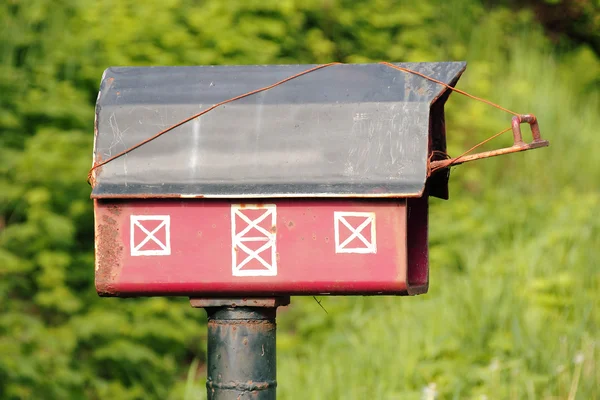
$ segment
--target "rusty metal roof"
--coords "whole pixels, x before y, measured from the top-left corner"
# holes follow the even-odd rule
[[[422,195],[427,179],[428,159],[432,140],[445,149],[443,109],[447,88],[424,78],[379,64],[343,64],[321,69],[299,77],[274,88],[219,107],[96,169],[92,198],[151,197],[261,198],[272,197],[412,197]],[[311,65],[270,65],[266,66],[125,67],[107,68],[102,80],[96,110],[94,161],[100,162],[221,101],[268,85],[308,69]],[[455,84],[467,65],[463,62],[441,62],[437,63],[395,63],[451,85]],[[436,103],[440,112],[431,112]]]

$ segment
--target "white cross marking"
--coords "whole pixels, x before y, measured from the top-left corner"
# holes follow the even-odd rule
[[[244,239],[250,239],[267,240],[272,233],[257,225],[261,222],[267,217],[271,215],[270,209],[268,210],[255,220],[251,220],[245,215],[237,210],[236,209],[236,214],[249,225],[243,230],[236,235],[237,238],[241,238],[248,232],[253,228],[255,228],[266,236],[264,238],[260,237],[249,237]]]
[[[340,244],[340,247],[345,247],[349,243],[356,237],[363,242],[365,246],[370,247],[371,245],[363,235],[362,232],[364,228],[372,222],[371,219],[367,219],[360,225],[356,228],[352,227],[344,218],[340,218],[340,222],[344,224],[352,233],[344,242]]]
[[[232,231],[232,276],[277,276],[276,245],[276,234],[258,225],[267,218],[271,217],[271,224],[276,225],[276,205],[245,205],[242,207],[239,205],[231,205]],[[262,214],[253,220],[243,213],[244,209],[253,210],[263,210]],[[236,215],[248,225],[242,230],[236,234]],[[253,260],[257,260],[264,268],[241,269]],[[243,242],[266,242],[256,250],[252,250]],[[270,249],[271,253],[271,263],[268,263],[260,254]],[[244,236],[254,228],[261,236]],[[239,256],[242,251],[246,252],[246,256],[242,261],[238,263]]]
[[[130,215],[131,226],[130,233],[131,238],[130,243],[132,257],[133,256],[170,255],[170,216],[150,216]],[[151,231],[144,227],[140,221],[162,221],[158,226]],[[136,227],[146,234],[146,236],[142,241],[135,245],[135,229]],[[141,248],[151,240],[160,247],[160,249],[144,250]],[[165,244],[155,236],[163,227],[165,230]]]
[[[334,214],[334,228],[336,253],[377,253],[376,244],[375,213],[369,212],[336,212]],[[341,243],[340,242],[339,228],[341,223],[346,226],[351,233],[349,237]],[[363,217],[364,221],[357,227],[353,227],[346,219],[346,217]],[[364,245],[364,247],[347,247],[355,238],[359,239]],[[363,235],[363,232],[370,224],[371,242]]]
[[[237,265],[237,268],[240,269],[249,262],[253,259],[256,259],[268,269],[272,266],[264,260],[258,253],[263,251],[272,245],[271,241],[268,242],[255,251],[250,249],[241,242],[238,242],[238,247],[241,247],[245,252],[249,254],[241,263]]]

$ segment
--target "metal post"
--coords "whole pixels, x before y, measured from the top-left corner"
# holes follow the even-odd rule
[[[205,308],[208,316],[207,373],[207,399],[212,400],[241,400],[245,399],[262,400],[276,400],[276,307],[289,304],[289,297],[284,298],[244,299],[190,299],[192,307]]]

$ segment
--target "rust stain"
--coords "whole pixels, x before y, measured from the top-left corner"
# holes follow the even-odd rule
[[[271,233],[276,234],[277,230],[276,226],[274,225],[273,225],[270,230]]]
[[[288,229],[292,229],[295,225],[293,221],[289,221],[287,225]]]
[[[113,204],[108,206],[108,211],[116,216],[120,216],[122,212],[122,210],[120,206],[116,204]]]
[[[239,325],[250,326],[270,324],[273,324],[273,322],[269,320],[209,320],[208,323],[210,325],[230,325],[235,327]]]
[[[278,298],[269,297],[271,298],[258,298],[257,297],[236,299],[218,298],[209,297],[211,298],[190,298],[190,303],[193,308],[221,307],[250,306],[261,307],[266,307],[271,308],[281,306],[289,305],[289,299],[277,297]]]
[[[238,207],[243,209],[244,208],[250,207],[257,208],[265,208],[265,204],[263,203],[258,203],[252,204],[240,203],[242,204],[238,204]]]
[[[103,295],[117,295],[116,283],[118,282],[123,265],[122,260],[124,251],[124,247],[120,240],[120,229],[117,220],[109,215],[103,214],[98,223],[96,229],[97,234],[96,239],[97,243],[96,256],[96,264],[95,283],[98,294]],[[109,209],[113,213],[116,211]]]
[[[96,178],[98,175],[102,170],[102,166],[97,166],[92,169],[91,169],[88,174],[88,184],[89,182],[93,189],[94,188],[96,183]],[[101,154],[95,153],[95,160],[94,165],[96,165],[102,162],[103,158]],[[92,193],[89,198],[95,199],[95,198]],[[96,135],[97,133],[97,127],[95,127]]]
[[[120,200],[125,199],[162,199],[181,198],[181,194],[162,194],[158,195],[154,194],[148,194],[144,193],[140,194],[125,194],[117,193],[119,194],[98,195],[94,195],[90,197],[97,199],[116,199]],[[101,172],[102,166],[95,168],[95,172]],[[97,163],[100,163],[101,161],[99,158]]]

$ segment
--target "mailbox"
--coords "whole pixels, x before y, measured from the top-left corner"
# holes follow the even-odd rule
[[[448,198],[449,167],[466,161],[547,146],[541,138],[535,116],[512,113],[513,147],[447,159],[443,106],[465,68],[465,62],[420,63],[304,66],[300,65],[192,67],[110,68],[103,77],[96,107],[94,161],[89,178],[93,188],[96,240],[95,280],[98,293],[104,296],[188,296],[193,307],[207,310],[207,399],[276,398],[276,307],[289,304],[289,295],[346,294],[375,295],[379,294],[414,295],[428,291],[428,197]],[[530,123],[534,142],[524,143],[519,127],[522,122]]]
[[[93,191],[96,238],[95,288],[102,296],[140,296],[173,295],[195,297],[233,297],[332,294],[379,294],[412,295],[428,291],[428,196],[448,197],[448,172],[430,173],[430,164],[446,152],[444,105],[451,91],[447,86],[379,64],[334,65],[298,77],[277,86],[215,108],[93,170]],[[294,75],[311,67],[304,65],[275,65],[271,66],[245,66],[109,68],[103,76],[96,109],[94,163],[100,163],[211,106]],[[461,62],[395,64],[454,87],[466,65]]]

